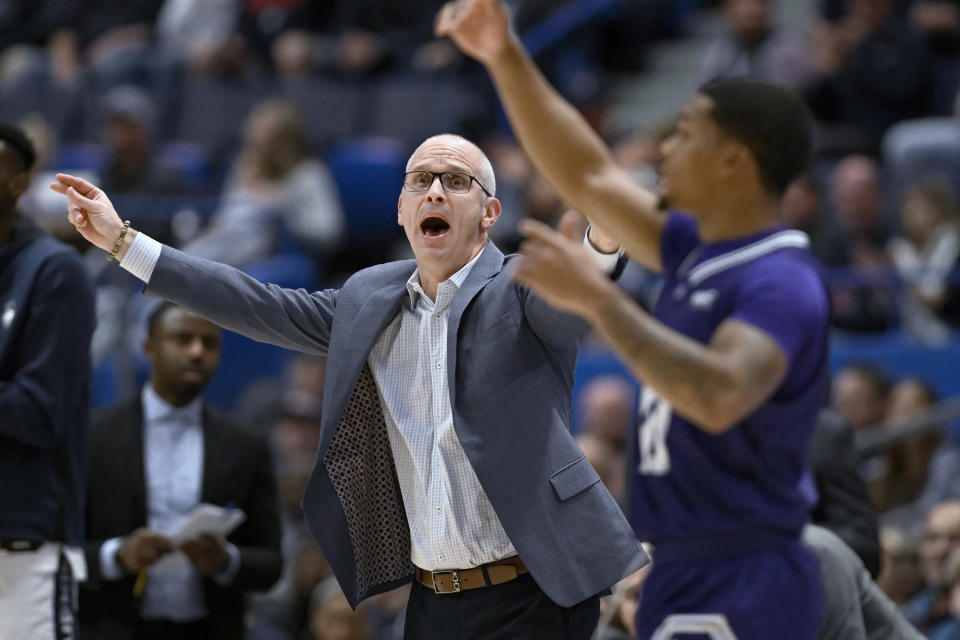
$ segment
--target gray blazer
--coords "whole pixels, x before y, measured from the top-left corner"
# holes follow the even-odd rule
[[[612,586],[642,549],[621,511],[570,435],[571,394],[578,341],[587,328],[581,320],[553,309],[513,281],[504,267],[509,260],[490,242],[456,296],[449,317],[447,367],[455,430],[466,454],[514,546],[542,590],[560,606],[570,606]],[[358,271],[339,289],[311,293],[259,283],[237,270],[164,247],[145,292],[180,304],[222,326],[260,341],[328,358],[319,449],[303,498],[304,515],[351,605],[412,580],[409,532],[379,402],[364,401],[365,393],[376,397],[366,360],[379,335],[399,311],[415,261],[409,260],[384,264]]]

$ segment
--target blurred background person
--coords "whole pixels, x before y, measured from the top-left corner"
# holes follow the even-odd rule
[[[924,588],[903,606],[903,611],[908,620],[921,632],[929,633],[949,617],[950,603],[950,585],[947,560],[960,546],[960,500],[952,500],[936,505],[927,515],[923,530],[923,536],[920,548],[920,566],[924,581]]]
[[[889,398],[892,387],[892,382],[887,374],[877,366],[867,363],[855,363],[844,367],[834,376],[831,391],[831,405],[849,424],[856,432],[882,423],[887,413]]]
[[[215,213],[208,228],[186,246],[185,250],[199,256],[241,267],[268,258],[287,237],[323,261],[337,248],[344,229],[344,216],[333,180],[327,167],[310,152],[300,112],[293,104],[278,99],[261,102],[249,116],[244,126],[244,144],[221,196],[221,206]]]
[[[880,531],[880,539],[882,552],[881,573],[876,579],[878,585],[895,604],[903,605],[919,592],[924,584],[920,569],[916,538],[906,531],[892,527],[883,527]]]
[[[902,233],[889,241],[887,249],[891,260],[904,284],[899,300],[900,313],[904,328],[916,337],[938,345],[948,339],[950,326],[956,326],[960,318],[960,283],[950,281],[951,275],[960,257],[960,231],[957,226],[957,202],[949,181],[932,178],[912,184],[905,193],[900,211]]]
[[[712,43],[702,59],[700,69],[700,80],[702,84],[720,78],[744,76],[785,85],[794,89],[801,89],[813,76],[810,55],[803,40],[791,31],[777,28],[774,24],[772,13],[773,0],[724,0],[722,4],[726,32]]]
[[[276,491],[269,451],[265,440],[254,437],[205,403],[200,393],[216,371],[220,354],[220,328],[170,303],[160,303],[151,314],[144,349],[151,364],[150,378],[139,396],[103,410],[92,429],[87,518],[86,556],[91,578],[82,595],[82,636],[107,640],[239,638],[244,633],[244,592],[265,589],[275,582],[281,570],[280,539]],[[226,540],[206,533],[176,545],[171,540],[200,502],[242,509],[247,519]],[[155,563],[176,550],[185,554],[187,562]]]

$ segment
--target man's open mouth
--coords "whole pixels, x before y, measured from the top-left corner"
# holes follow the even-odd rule
[[[450,226],[446,220],[438,217],[427,217],[421,222],[420,227],[423,234],[428,237],[434,237],[443,235],[449,230]]]

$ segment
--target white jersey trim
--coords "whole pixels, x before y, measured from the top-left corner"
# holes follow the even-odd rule
[[[774,234],[752,244],[705,261],[691,269],[686,281],[692,286],[696,286],[711,276],[739,265],[784,248],[808,248],[811,243],[806,233],[794,230],[788,230]]]

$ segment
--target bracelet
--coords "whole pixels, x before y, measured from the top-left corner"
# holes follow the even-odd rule
[[[122,245],[125,236],[131,224],[130,220],[125,220],[122,227],[118,238],[111,252],[105,257],[109,261],[114,261]]]

